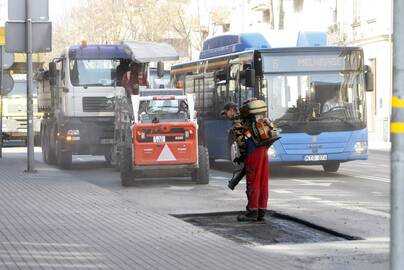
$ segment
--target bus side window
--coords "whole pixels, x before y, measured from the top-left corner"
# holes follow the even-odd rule
[[[223,85],[217,85],[216,88],[216,101],[214,105],[214,106],[216,109],[216,113],[219,113],[223,107],[226,103],[226,85],[222,84]]]
[[[198,112],[202,112],[203,110],[203,78],[196,78],[193,83],[194,85],[195,96],[196,96],[195,108]]]
[[[204,78],[203,99],[204,112],[206,113],[210,113],[214,112],[214,106],[213,108],[214,102],[213,103],[214,97],[214,91],[215,89],[214,74],[212,73],[208,74],[206,74]]]
[[[228,95],[226,97],[226,102],[232,102],[239,103],[237,102],[236,91],[236,81],[234,79],[230,79],[228,85]]]
[[[184,86],[185,92],[191,94],[195,93],[194,80],[193,76],[191,75],[185,77],[185,84]]]

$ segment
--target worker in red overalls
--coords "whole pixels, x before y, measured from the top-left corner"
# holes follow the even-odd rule
[[[244,162],[244,166],[246,170],[246,178],[247,186],[246,191],[248,202],[245,213],[238,216],[237,221],[265,221],[265,217],[268,201],[269,161],[267,151],[269,147],[277,138],[273,139],[278,135],[274,134],[269,134],[272,138],[269,143],[264,141],[254,132],[254,128],[251,126],[256,124],[254,120],[250,117],[241,117],[239,113],[237,105],[233,103],[229,103],[224,106],[222,113],[229,119],[233,120],[233,126],[232,130],[241,155],[237,159],[238,162]],[[261,120],[269,127],[273,127],[267,118]]]
[[[140,86],[147,86],[147,80],[144,69],[145,69],[145,65],[138,64],[134,62],[131,62],[129,66],[130,70],[125,73],[124,73],[123,77],[121,81],[122,85],[125,89],[128,96],[133,95],[138,95]]]

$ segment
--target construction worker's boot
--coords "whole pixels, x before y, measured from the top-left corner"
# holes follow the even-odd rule
[[[261,222],[265,222],[265,219],[266,209],[258,209],[258,212],[257,221]]]
[[[245,213],[237,216],[237,220],[240,222],[244,222],[257,221],[258,213],[258,211],[256,210],[247,210]]]

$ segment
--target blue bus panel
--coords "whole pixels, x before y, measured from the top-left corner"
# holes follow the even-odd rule
[[[359,130],[353,131],[329,132],[324,132],[317,135],[311,135],[304,133],[281,133],[282,138],[273,145],[275,151],[270,156],[270,161],[274,163],[279,163],[302,164],[306,165],[323,163],[325,161],[338,161],[342,162],[352,160],[368,159],[367,148],[368,134],[367,129],[363,129]]]

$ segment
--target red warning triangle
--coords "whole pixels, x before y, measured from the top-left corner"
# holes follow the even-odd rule
[[[166,143],[165,145],[157,160],[158,161],[175,161],[176,159],[174,155]]]

